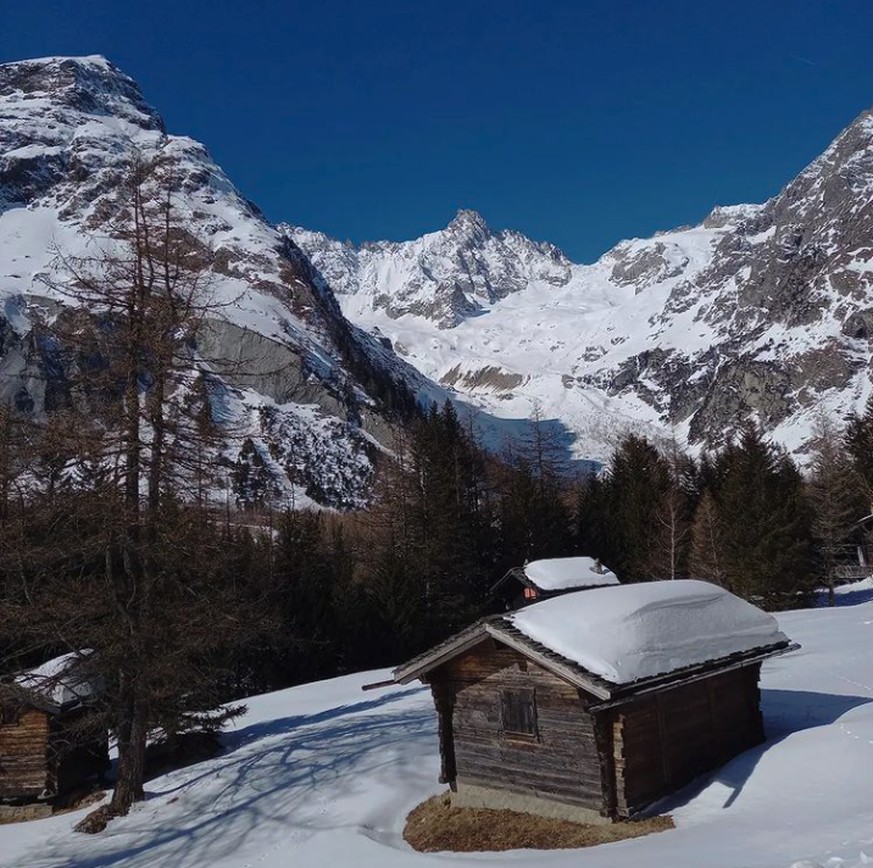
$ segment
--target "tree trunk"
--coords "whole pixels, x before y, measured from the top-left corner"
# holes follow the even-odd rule
[[[127,814],[133,802],[144,800],[145,753],[147,732],[147,717],[144,703],[137,697],[135,688],[129,688],[125,692],[125,707],[119,727],[118,738],[118,747],[119,757],[117,775],[113,796],[109,806],[112,814],[118,816]]]

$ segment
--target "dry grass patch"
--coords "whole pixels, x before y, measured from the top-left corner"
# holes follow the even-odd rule
[[[425,852],[444,851],[465,852],[522,849],[554,849],[587,847],[636,837],[673,828],[674,824],[670,815],[616,823],[587,825],[511,811],[452,807],[448,793],[435,796],[418,806],[408,815],[403,837],[416,850]]]

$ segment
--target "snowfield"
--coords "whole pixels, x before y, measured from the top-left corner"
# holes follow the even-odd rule
[[[342,866],[397,868],[401,866],[511,864],[520,868],[638,868],[643,865],[676,868],[852,868],[873,863],[873,582],[844,587],[837,608],[796,611],[778,615],[779,627],[802,646],[802,651],[764,663],[762,693],[768,742],[702,778],[659,806],[673,813],[677,830],[585,850],[464,855],[421,855],[408,848],[401,836],[405,814],[418,802],[442,789],[438,783],[437,728],[428,691],[418,686],[362,693],[360,685],[387,677],[388,671],[363,673],[251,698],[247,713],[225,737],[226,751],[215,759],[157,778],[147,785],[149,800],[94,838],[70,830],[86,811],[0,828],[0,865],[10,868],[97,868],[103,866],[182,868],[266,868]]]

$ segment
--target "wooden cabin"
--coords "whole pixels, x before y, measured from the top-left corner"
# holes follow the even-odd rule
[[[87,725],[89,706],[94,697],[94,687],[78,678],[64,677],[72,668],[74,655],[65,655],[17,677],[3,688],[0,701],[0,803],[22,803],[53,798],[79,789],[108,768],[108,738],[105,730],[96,731]]]
[[[450,785],[453,802],[459,806],[505,808],[583,822],[604,822],[631,817],[642,808],[765,739],[757,685],[762,660],[795,648],[769,615],[719,587],[704,582],[678,581],[601,588],[544,601],[515,612],[487,618],[396,669],[393,680],[405,684],[417,678],[430,685],[438,715],[442,781]]]
[[[497,601],[499,610],[512,610],[552,597],[582,590],[618,584],[618,580],[614,573],[594,558],[581,556],[575,557],[545,559],[529,562],[523,566],[511,569],[491,588],[492,597]]]

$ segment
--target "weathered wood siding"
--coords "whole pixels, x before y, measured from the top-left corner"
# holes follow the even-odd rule
[[[716,767],[738,753],[761,742],[764,738],[758,685],[759,663],[658,693],[616,710],[612,717],[613,752],[616,780],[616,808],[619,815],[628,816],[657,798],[682,786],[700,773]]]
[[[0,724],[0,800],[38,797],[55,785],[48,761],[48,751],[50,727],[49,714],[36,709],[24,709],[18,715],[8,714],[14,721]]]
[[[84,712],[76,710],[60,715],[53,715],[35,708],[23,708],[16,713],[8,712],[1,719],[10,721],[0,725],[0,801],[26,800],[66,793],[79,787],[108,767],[108,740],[105,733],[85,730],[81,724]]]
[[[444,774],[447,779],[551,798],[599,811],[604,807],[603,786],[600,758],[593,720],[579,691],[511,649],[489,640],[431,673],[430,677],[438,707],[444,706],[440,716]],[[529,738],[507,734],[502,727],[502,690],[524,690],[535,690],[537,737]],[[446,709],[448,701],[452,704],[450,734]],[[451,734],[454,744],[447,744],[446,737]]]

